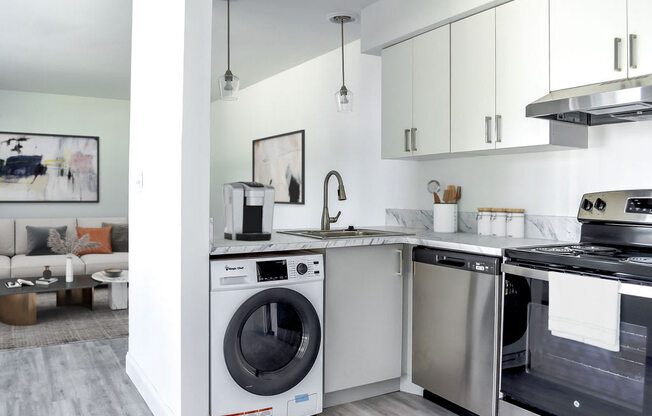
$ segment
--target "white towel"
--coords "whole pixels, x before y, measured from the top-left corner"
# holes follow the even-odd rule
[[[620,350],[620,281],[612,280],[563,273],[549,272],[549,328],[554,336],[569,339],[616,352]]]

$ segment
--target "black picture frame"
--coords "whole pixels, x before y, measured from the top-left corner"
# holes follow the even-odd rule
[[[289,136],[293,136],[299,134],[301,135],[300,145],[301,147],[301,158],[300,162],[301,164],[300,197],[299,201],[295,202],[278,200],[278,193],[276,193],[275,200],[275,204],[301,205],[305,205],[305,130],[294,131],[258,139],[252,140],[252,180],[257,182],[256,169],[256,150],[257,144],[271,140],[279,140]]]
[[[4,204],[21,203],[99,203],[100,201],[100,152],[100,136],[94,136],[74,135],[66,134],[38,133],[24,132],[4,131],[0,131],[0,145],[4,139],[2,135],[16,135],[33,136],[56,137],[74,138],[96,140],[97,157],[96,155],[97,162],[96,165],[97,179],[96,190],[97,188],[96,198],[92,200],[78,200],[74,199],[62,200],[5,200],[0,198],[0,203]]]

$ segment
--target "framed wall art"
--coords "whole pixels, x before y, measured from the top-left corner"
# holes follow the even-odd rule
[[[99,137],[32,133],[0,132],[0,202],[99,202]]]
[[[275,190],[275,202],[285,204],[305,204],[305,185],[304,181],[305,175],[305,130],[302,130],[269,137],[253,140],[253,181],[273,186]]]

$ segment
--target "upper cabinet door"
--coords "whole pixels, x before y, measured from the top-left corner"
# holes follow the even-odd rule
[[[411,135],[413,155],[430,155],[450,152],[450,26],[446,25],[417,37],[413,39],[413,114]]]
[[[652,0],[628,0],[628,23],[629,59],[627,64],[629,77],[633,77],[652,73]]]
[[[553,91],[566,88],[626,78],[628,65],[627,58],[628,51],[627,24],[627,0],[550,0],[550,86]],[[643,4],[647,0],[640,0]]]
[[[549,43],[548,0],[516,0],[500,6],[496,10],[496,148],[507,148],[548,144],[549,140],[548,128],[550,123],[538,119],[526,118],[525,113],[525,106],[549,93]]]
[[[412,155],[410,139],[412,124],[412,96],[413,82],[412,77],[413,41],[409,40],[385,49],[382,53],[382,84],[381,88],[382,98],[382,158],[395,158],[408,157]]]
[[[494,149],[495,148],[493,130],[495,104],[495,9],[491,9],[451,24],[451,152],[457,152]]]

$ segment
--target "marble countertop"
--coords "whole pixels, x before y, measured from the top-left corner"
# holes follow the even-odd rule
[[[216,256],[220,255],[254,253],[277,251],[320,249],[360,246],[366,246],[396,244],[408,244],[497,256],[501,256],[505,248],[561,244],[561,241],[545,239],[526,239],[480,236],[470,233],[436,233],[428,230],[397,227],[360,227],[407,233],[412,235],[369,237],[360,237],[324,240],[290,235],[274,232],[271,239],[267,241],[246,241],[219,239],[214,241],[211,255]]]

